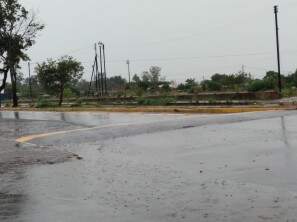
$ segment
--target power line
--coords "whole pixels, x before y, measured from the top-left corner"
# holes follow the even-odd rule
[[[266,55],[271,55],[272,57],[272,53],[265,52],[261,52],[259,53],[254,53],[238,54],[220,55],[205,56],[195,57],[182,57],[156,58],[138,59],[132,59],[129,61],[137,62],[156,61],[167,61],[186,60],[196,60],[212,58],[218,58],[237,57],[253,56]],[[122,62],[126,60],[110,60],[111,63],[118,62]]]
[[[234,54],[216,55],[193,57],[175,57],[153,58],[135,59],[131,59],[128,61],[138,62],[161,61],[168,61],[187,60],[195,60],[206,59],[221,58],[236,57],[263,56],[269,56],[273,57],[273,52],[250,52],[252,53]],[[106,62],[108,63],[122,63],[127,61],[126,59],[117,59],[115,60],[110,60]],[[287,51],[283,51],[283,53],[287,52],[291,54],[292,53],[296,53],[297,51],[289,50]],[[90,62],[86,61],[80,61],[81,63],[86,64],[90,64]],[[31,62],[31,64],[39,64],[42,62],[33,61],[35,62]]]

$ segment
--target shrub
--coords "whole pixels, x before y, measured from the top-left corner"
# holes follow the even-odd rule
[[[162,98],[151,99],[145,98],[139,98],[137,102],[138,102],[139,105],[149,105],[153,106],[156,105],[154,106],[162,105],[164,106],[169,105],[176,102],[176,100],[174,98],[170,97],[166,97]]]
[[[51,107],[55,107],[57,106],[46,99],[47,98],[40,97],[40,99],[39,97],[35,107],[38,108],[46,108]]]
[[[248,91],[255,92],[259,91],[263,91],[271,89],[274,89],[274,86],[269,82],[265,80],[257,80],[259,79],[251,81],[248,87]]]
[[[64,93],[64,97],[67,98],[71,98],[75,96],[74,92],[69,88],[65,88]]]
[[[71,106],[72,107],[81,107],[82,105],[82,100],[81,99],[77,99]]]
[[[287,88],[282,91],[282,97],[290,97],[297,96],[297,91],[296,87],[290,87],[292,88]]]

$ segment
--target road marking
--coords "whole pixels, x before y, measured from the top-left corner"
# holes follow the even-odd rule
[[[126,126],[124,127],[131,126],[136,126],[141,124],[142,123],[133,124],[121,123],[119,124],[113,124],[101,126],[85,128],[76,129],[72,130],[64,131],[60,131],[48,133],[38,134],[25,136],[20,138],[16,139],[16,142],[21,143],[27,143],[35,139],[38,139],[56,135],[68,134],[76,132],[89,131],[98,129],[102,129],[114,127],[121,127]],[[192,117],[191,115],[187,116],[187,115],[176,119],[187,119]],[[169,120],[164,120],[167,121]],[[163,121],[158,121],[161,122]]]
[[[68,134],[76,132],[89,131],[99,129],[109,128],[113,127],[130,126],[137,125],[135,124],[109,124],[111,125],[100,126],[96,127],[84,128],[77,129],[65,131],[60,131],[48,133],[38,134],[25,136],[20,138],[16,139],[16,142],[21,143],[27,143],[32,140],[47,137],[57,135]]]

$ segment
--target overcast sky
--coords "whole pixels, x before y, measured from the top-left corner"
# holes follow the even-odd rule
[[[182,0],[74,0],[21,0],[26,7],[37,12],[39,18],[46,26],[45,30],[40,34],[36,44],[29,52],[32,62],[39,62],[51,57],[56,58],[63,55],[70,55],[80,60],[85,67],[85,78],[88,79],[90,75],[90,69],[94,55],[94,42],[103,41],[107,47],[108,75],[121,75],[127,78],[127,67],[125,60],[131,59],[131,68],[133,73],[140,73],[153,65],[162,66],[162,74],[170,80],[182,81],[189,77],[193,77],[199,80],[206,78],[217,72],[222,73],[232,73],[240,70],[242,65],[256,77],[262,77],[266,70],[276,69],[275,37],[273,5],[278,4],[280,8],[280,31],[282,58],[282,68],[285,73],[297,69],[297,31],[296,27],[297,19],[297,0],[291,0]],[[23,73],[27,74],[27,70],[23,69]]]

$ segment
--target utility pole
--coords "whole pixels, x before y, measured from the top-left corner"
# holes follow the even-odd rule
[[[241,71],[243,75],[245,72],[245,65],[242,65],[242,70]]]
[[[105,46],[102,42],[103,52],[103,58],[104,72],[104,82],[105,90],[105,94],[106,96],[108,91],[107,86],[107,78],[106,63],[106,59],[105,50]]]
[[[102,43],[99,43],[99,47],[100,63],[100,76],[101,92],[101,96],[105,95],[104,94],[104,89],[103,74],[103,60],[102,55],[103,57],[102,52]]]
[[[95,84],[97,96],[99,96],[98,91],[99,93],[99,87],[101,86],[99,86],[98,71],[98,60],[97,49],[97,45],[95,42],[95,58],[94,63],[95,71],[94,75],[95,73]]]
[[[95,72],[95,61],[94,64],[92,66],[92,71],[91,80],[89,84],[89,87],[87,97],[89,97],[91,92],[92,85],[93,79]]]
[[[282,86],[281,73],[280,56],[280,49],[279,38],[279,34],[278,17],[278,7],[276,4],[274,7],[275,20],[276,30],[276,35],[277,51],[277,55],[278,71],[278,83],[279,93],[283,92],[282,91]]]
[[[127,60],[126,63],[128,67],[128,72],[129,82],[129,86],[131,83],[131,78],[130,65],[130,60]]]
[[[32,89],[31,74],[31,66],[30,62],[28,62],[28,66],[29,80],[29,91],[31,100],[33,103]]]
[[[106,65],[106,61],[105,46],[103,42],[100,42],[98,43],[100,55],[100,71],[101,87],[102,85],[101,91],[102,95],[107,95],[107,78]]]
[[[106,65],[105,46],[102,42],[98,42],[97,44],[96,42],[94,47],[95,51],[95,56],[94,63],[92,67],[92,73],[91,80],[89,86],[88,95],[89,97],[90,91],[91,93],[93,78],[95,82],[95,87],[98,98],[101,96],[107,95],[107,78]],[[98,54],[97,45],[98,43],[99,48],[99,63],[98,60]],[[100,72],[99,69],[99,65],[100,67]]]

